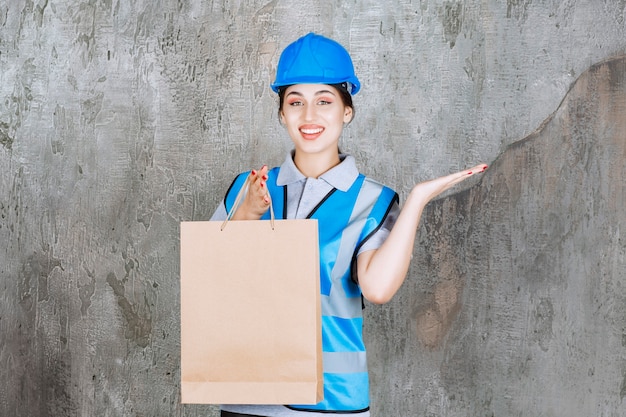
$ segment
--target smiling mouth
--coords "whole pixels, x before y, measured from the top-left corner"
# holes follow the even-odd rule
[[[321,128],[301,128],[300,130],[303,134],[308,135],[315,135],[321,133],[324,129],[320,127]]]

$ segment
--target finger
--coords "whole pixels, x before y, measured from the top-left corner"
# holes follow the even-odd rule
[[[451,182],[457,183],[464,180],[469,176],[484,173],[488,167],[486,164],[482,163],[475,166],[469,169],[457,172],[448,176]]]
[[[472,175],[481,173],[485,172],[488,167],[488,165],[481,163],[471,168],[467,171],[467,175]]]
[[[250,180],[249,189],[246,198],[254,207],[262,208],[265,209],[271,202],[268,192],[266,182],[268,178],[267,174],[269,170],[267,165],[263,165],[259,170],[252,169],[250,172]]]
[[[269,189],[268,191],[266,182],[268,178],[267,173],[263,174],[263,170],[264,171],[268,171],[264,165],[265,170],[262,168],[260,172],[259,173],[260,178],[259,179],[259,187],[262,200],[263,204],[267,206],[271,203],[271,200],[269,194]]]
[[[268,169],[265,164],[260,170],[256,172],[256,176],[252,184],[253,191],[255,196],[261,198],[264,204],[269,204],[269,199],[267,185],[266,181],[269,179],[267,173]]]
[[[265,175],[269,170],[268,166],[267,165],[263,165],[260,169],[257,170],[253,169],[250,171],[250,175],[253,177]]]
[[[266,175],[269,170],[268,166],[267,165],[263,165],[259,171],[259,174],[262,175]]]
[[[260,181],[260,186],[264,188],[268,179],[268,173],[269,169],[267,165],[263,165],[259,171],[258,174]],[[267,192],[266,188],[263,193],[267,193]]]
[[[250,174],[253,180],[254,180],[265,175],[266,175],[268,170],[267,165],[263,165],[260,169],[257,170],[253,169]]]
[[[458,173],[451,174],[445,177],[447,184],[444,189],[446,190],[459,183],[467,179],[471,176],[485,172],[488,167],[486,164],[482,163],[475,166],[469,169],[457,172]]]
[[[261,194],[265,194],[268,192],[267,189],[267,185],[268,175],[266,174],[261,174],[261,172],[260,171],[254,184],[255,185],[260,188]]]

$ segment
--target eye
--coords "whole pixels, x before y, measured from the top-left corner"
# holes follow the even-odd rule
[[[333,101],[325,98],[323,98],[318,101],[318,104],[323,105],[328,105],[333,103]]]
[[[297,100],[292,100],[288,102],[288,105],[291,106],[302,106],[303,104],[301,100],[295,99]]]

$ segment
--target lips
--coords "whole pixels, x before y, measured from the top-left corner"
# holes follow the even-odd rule
[[[320,126],[302,126],[299,130],[301,133],[304,139],[311,140],[316,139],[324,130],[324,128]]]

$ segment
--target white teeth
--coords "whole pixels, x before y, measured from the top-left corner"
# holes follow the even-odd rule
[[[323,129],[322,128],[319,128],[315,129],[301,129],[301,131],[305,134],[316,134],[322,132]]]

